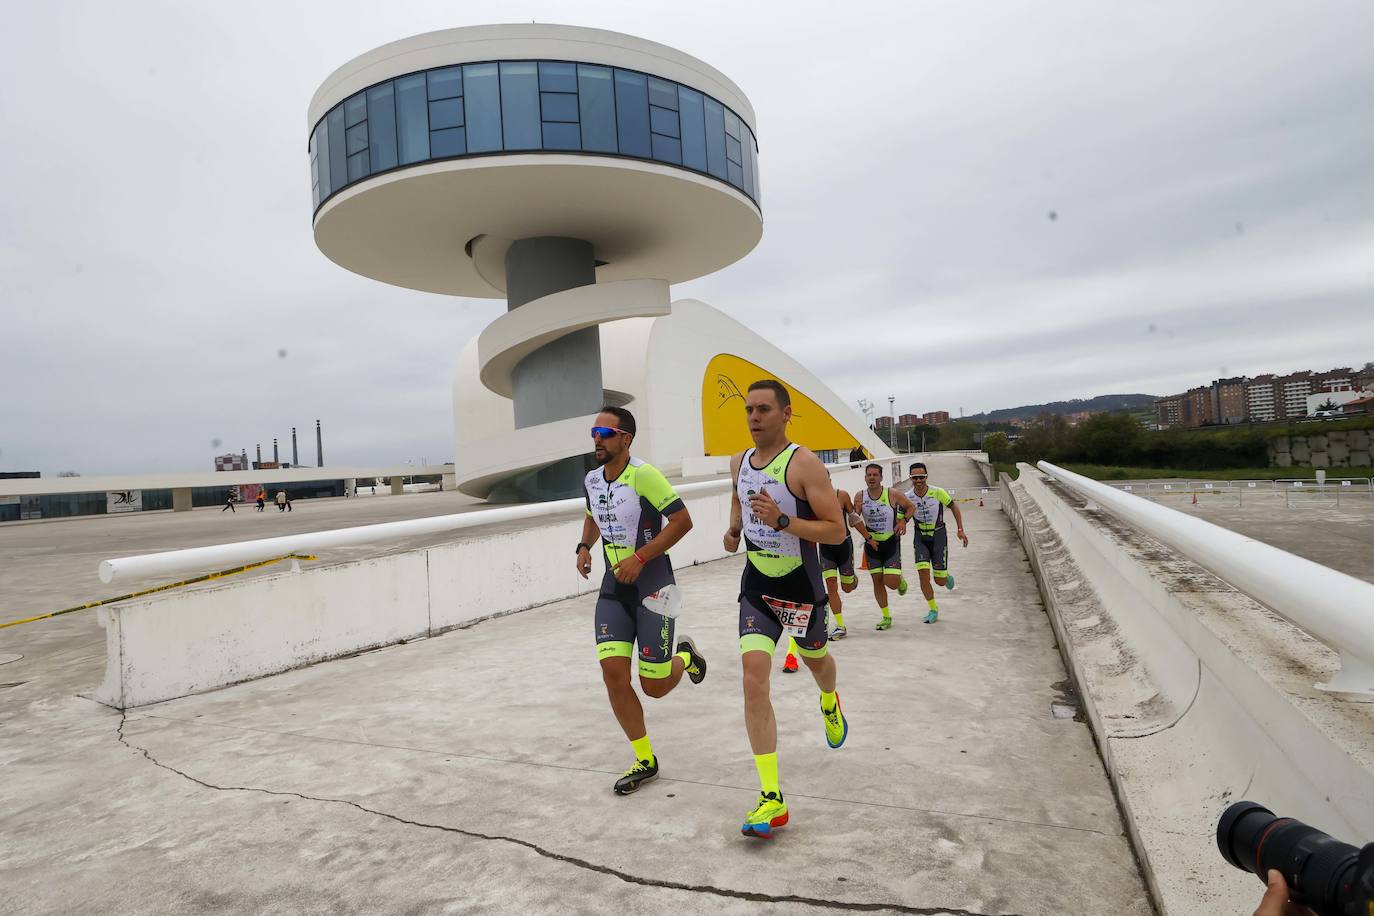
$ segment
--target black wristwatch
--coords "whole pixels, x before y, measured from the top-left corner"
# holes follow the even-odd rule
[[[775,530],[781,531],[787,528],[790,524],[791,518],[786,514],[779,514],[775,528]]]
[[[580,554],[583,549],[586,549],[590,553],[590,545],[584,542],[579,542],[576,548],[576,553]]]

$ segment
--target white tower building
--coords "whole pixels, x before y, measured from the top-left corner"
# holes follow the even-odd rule
[[[707,275],[747,255],[762,235],[756,119],[749,101],[734,83],[706,63],[661,44],[602,30],[532,24],[469,27],[425,34],[382,46],[343,65],[317,90],[309,109],[315,240],[326,256],[352,271],[393,285],[460,296],[506,298],[509,309],[462,352],[454,387],[455,473],[464,492],[499,499],[550,498],[578,493],[591,451],[586,428],[602,404],[628,406],[640,422],[636,453],[673,473],[712,469],[745,432],[739,392],[757,377],[777,376],[801,397],[793,438],[816,449],[847,449],[860,442],[876,455],[886,450],[857,417],[806,370],[739,324],[700,302],[671,303],[669,285]]]

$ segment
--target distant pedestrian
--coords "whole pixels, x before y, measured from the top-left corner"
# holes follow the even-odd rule
[[[287,496],[286,491],[283,489],[277,491],[275,500],[280,513],[286,511],[287,505]]]
[[[265,489],[259,489],[256,498],[256,511],[261,512],[265,511],[266,493]]]
[[[375,485],[374,485],[372,486],[371,487],[371,495],[375,496]]]
[[[236,514],[235,501],[234,494],[231,492],[227,494],[225,506],[222,508],[221,512],[225,511],[226,509]]]
[[[292,506],[293,500],[288,491],[286,498],[286,508],[288,512],[292,512]]]

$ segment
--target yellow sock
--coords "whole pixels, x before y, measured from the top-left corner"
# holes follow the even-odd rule
[[[936,600],[933,598],[928,599],[928,605],[930,610],[938,610],[938,606]]]
[[[682,661],[684,670],[690,668],[692,663],[690,653],[685,650],[684,651],[676,653],[675,657]]]
[[[821,701],[822,710],[833,710],[837,704],[837,694],[834,692],[821,691],[820,695]]]
[[[789,637],[787,653],[794,656],[798,655],[798,649],[794,637]]]
[[[655,760],[652,750],[650,739],[647,734],[639,739],[635,739],[631,741],[632,746],[637,760],[652,762]]]
[[[891,617],[889,607],[882,607],[881,610],[883,618],[887,619]]]
[[[843,616],[841,612],[836,612],[832,614],[837,627],[845,627]]]
[[[761,784],[761,791],[765,794],[774,793],[781,797],[779,785],[777,757],[776,752],[767,754],[755,754],[754,758]]]

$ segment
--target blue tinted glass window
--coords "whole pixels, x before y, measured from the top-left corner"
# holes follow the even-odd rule
[[[617,130],[620,153],[648,158],[651,153],[649,136],[648,99],[646,75],[616,69],[615,74],[615,90]]]
[[[365,148],[362,151],[354,155],[348,157],[348,178],[349,182],[356,181],[368,175],[369,171],[368,153]]]
[[[705,172],[707,168],[705,124],[701,94],[686,87],[679,87],[679,97],[680,125],[683,161],[684,165]]]
[[[678,164],[682,163],[681,143],[678,139],[664,136],[654,133],[651,138],[652,142],[652,156],[656,160]]]
[[[431,155],[435,158],[463,155],[467,152],[464,127],[450,129],[436,130],[431,133],[430,138]]]
[[[726,151],[727,159],[731,162],[742,165],[742,145],[739,140],[726,134]]]
[[[336,191],[347,183],[344,114],[343,107],[340,105],[331,110],[326,118],[329,137],[331,188]]]
[[[327,123],[322,121],[316,128],[315,134],[316,157],[318,162],[320,197],[321,202],[331,194],[330,174],[330,158],[329,153]]]
[[[577,65],[578,77],[582,150],[617,152],[616,129],[616,113],[611,68]]]
[[[573,94],[553,93],[543,93],[541,97],[542,115],[544,121],[576,122],[578,118],[577,96]]]
[[[664,108],[676,110],[678,106],[678,98],[677,85],[667,81],[650,77],[648,83],[650,104]]]
[[[502,146],[502,116],[498,68],[496,62],[464,66],[465,119],[468,151],[473,153],[500,150]]]
[[[543,148],[547,150],[577,150],[581,148],[580,141],[580,129],[578,124],[572,123],[566,123],[544,122],[543,127]]]
[[[752,137],[746,128],[743,132],[743,188],[752,197],[754,193],[753,168],[753,161],[750,152],[752,145]]]
[[[434,100],[451,98],[461,96],[463,92],[462,75],[462,68],[457,66],[430,71],[427,75],[428,81],[428,100]]]
[[[345,140],[347,154],[351,156],[366,149],[368,145],[368,124],[364,121],[346,129]]]
[[[463,126],[463,101],[460,97],[429,102],[429,126],[431,130],[436,130]]]
[[[727,176],[729,183],[739,188],[743,189],[743,172],[741,166],[733,162],[729,162]]]
[[[728,109],[724,109],[724,124],[726,134],[736,139],[740,139],[740,122],[738,117]]]
[[[393,84],[388,82],[368,90],[367,95],[368,121],[370,141],[370,163],[373,172],[394,168],[397,164],[397,154]]]
[[[427,114],[426,81],[423,73],[395,80],[396,94],[398,148],[400,164],[409,164],[429,158],[429,132]]]
[[[505,149],[537,149],[541,146],[540,109],[537,68],[536,62],[502,62],[500,66],[500,81],[502,124]]]
[[[675,138],[679,136],[678,111],[666,109],[651,105],[650,110],[651,130],[655,133]]]
[[[726,168],[727,164],[725,147],[724,110],[720,103],[708,97],[704,97],[704,113],[708,166],[708,171],[719,178],[725,179],[727,174]]]
[[[540,62],[538,66],[539,70],[539,88],[543,91],[566,92],[572,93],[577,91],[576,65],[569,63]]]
[[[751,158],[753,171],[753,177],[754,199],[761,207],[762,197],[762,192],[761,175],[759,170],[757,142],[755,137],[755,140],[746,151]]]
[[[345,115],[345,127],[351,127],[366,118],[366,103],[364,95],[360,93],[350,98],[344,103]]]

